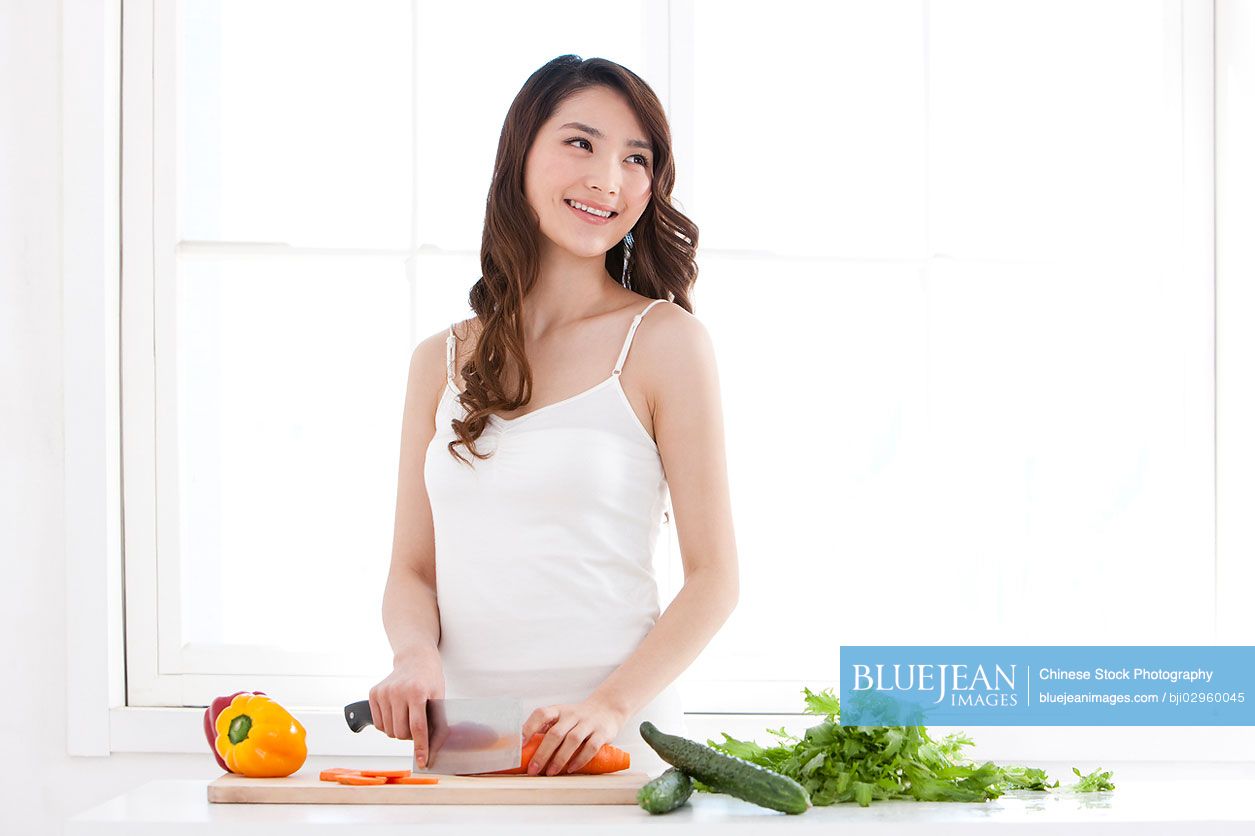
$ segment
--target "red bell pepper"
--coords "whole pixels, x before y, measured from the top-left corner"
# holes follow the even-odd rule
[[[264,695],[264,692],[255,691],[253,692],[239,691],[229,695],[215,698],[205,711],[203,725],[205,734],[211,750],[220,767],[227,772],[231,771],[222,757],[217,751],[216,746],[217,731],[215,726],[218,715],[231,704],[234,697],[242,693],[248,693]]]

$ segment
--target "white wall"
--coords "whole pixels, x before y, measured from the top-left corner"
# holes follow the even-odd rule
[[[66,629],[63,494],[60,170],[61,166],[60,99],[61,4],[44,0],[0,0],[0,474],[0,698],[0,830],[14,834],[59,833],[65,817],[156,777],[214,778],[220,773],[207,749],[204,755],[117,754],[106,758],[72,758],[66,755]]]

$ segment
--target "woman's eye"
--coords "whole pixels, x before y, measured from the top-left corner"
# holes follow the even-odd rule
[[[567,144],[582,142],[589,146],[589,150],[591,150],[591,144],[585,139],[581,137],[575,137],[567,140]],[[650,161],[643,155],[639,155],[632,155],[641,161],[640,165],[648,167]]]

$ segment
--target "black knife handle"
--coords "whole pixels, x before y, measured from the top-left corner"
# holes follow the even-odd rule
[[[363,700],[344,706],[344,712],[346,721],[350,729],[354,732],[359,732],[368,725],[374,725],[369,700]]]

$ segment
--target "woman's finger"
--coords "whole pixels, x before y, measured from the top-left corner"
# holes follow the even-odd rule
[[[393,738],[405,740],[410,739],[410,726],[408,705],[403,699],[399,699],[393,703],[391,715],[393,727]]]
[[[414,752],[417,765],[421,768],[426,766],[428,762],[428,733],[426,711],[425,705],[413,705],[409,713],[409,725],[412,739],[414,743]]]
[[[381,731],[385,731],[382,703],[381,698],[375,694],[373,688],[369,699],[371,720],[372,724]]]
[[[388,697],[384,697],[379,699],[379,717],[374,718],[378,721],[374,726],[389,737],[393,737],[392,706],[392,698]]]
[[[590,762],[603,745],[594,734],[586,740],[583,745],[579,747],[568,762],[566,770],[569,773],[577,772]]]
[[[556,752],[576,722],[560,716],[552,725],[545,734],[533,757],[529,770],[529,774],[539,774]]]
[[[534,734],[547,732],[560,715],[555,706],[545,706],[535,709],[524,724],[523,729],[523,738],[525,742]]]
[[[576,752],[582,745],[588,734],[577,727],[570,730],[564,737],[554,755],[546,773],[548,775],[554,775],[566,770]]]

